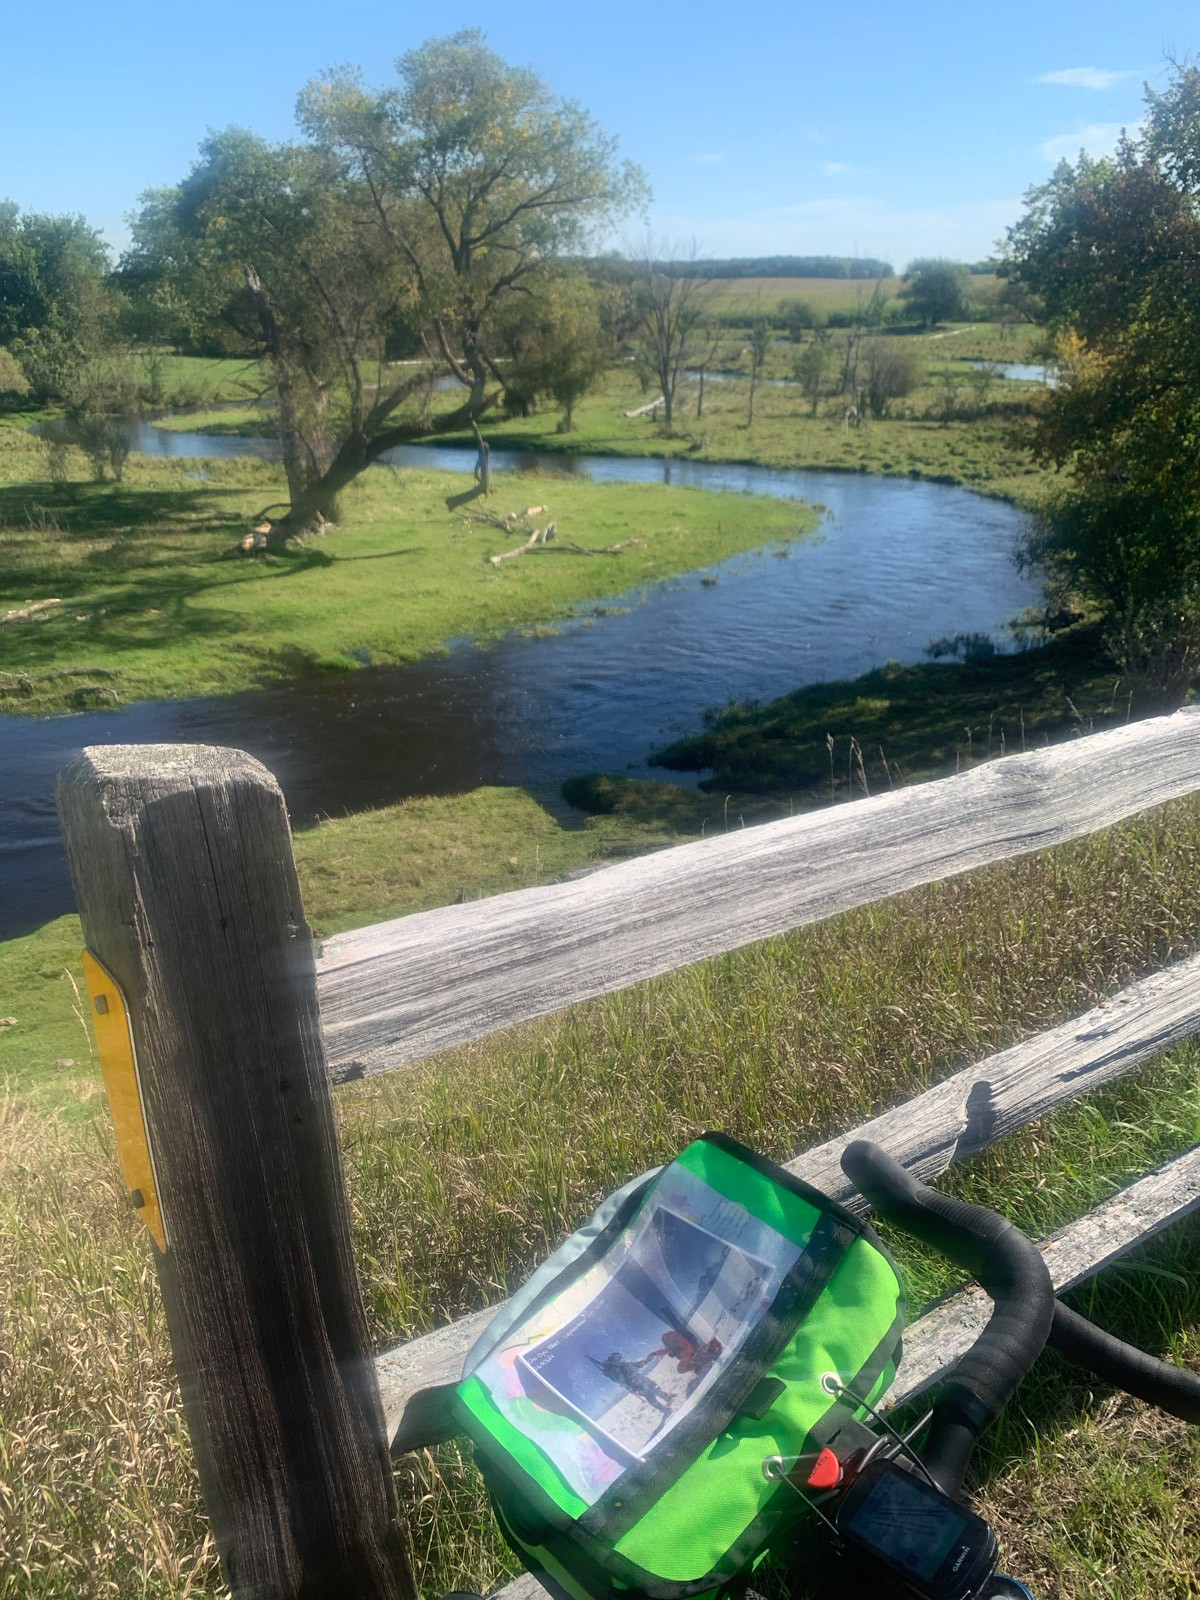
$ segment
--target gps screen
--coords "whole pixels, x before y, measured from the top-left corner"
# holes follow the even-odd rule
[[[951,1503],[902,1471],[894,1470],[880,1476],[855,1509],[844,1530],[887,1561],[923,1580],[932,1580],[957,1541],[961,1541],[968,1525],[965,1517],[955,1510]]]

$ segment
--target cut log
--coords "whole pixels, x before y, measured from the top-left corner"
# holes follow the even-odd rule
[[[63,604],[60,598],[51,598],[30,603],[25,606],[11,610],[0,617],[0,626],[13,622],[32,618],[44,614],[52,608]]]

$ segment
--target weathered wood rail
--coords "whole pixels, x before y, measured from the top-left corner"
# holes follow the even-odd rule
[[[1051,846],[1093,831],[1200,786],[1200,711],[1187,711],[1065,745],[997,760],[963,775],[701,841],[620,863],[584,878],[414,915],[343,934],[327,941],[318,959],[318,990],[326,1048],[335,1081],[378,1072],[747,944],[942,878]]]
[[[281,794],[267,771],[241,753],[186,746],[93,748],[60,777],[60,808],[87,944],[125,996],[168,1240],[158,1268],[201,1479],[230,1588],[256,1600],[413,1596],[387,1466],[387,1450],[434,1442],[439,1433],[414,1395],[458,1376],[465,1352],[495,1307],[372,1357],[352,1262],[329,1085],[403,1064],[691,963],[915,887],[1100,830],[1145,808],[1200,789],[1200,711],[1187,711],[1054,748],[1002,759],[962,776],[660,852],[575,881],[403,918],[329,939],[315,957],[300,907]],[[1200,956],[1138,982],[1088,1013],[962,1071],[892,1111],[794,1158],[791,1170],[854,1205],[838,1159],[849,1138],[869,1135],[925,1178],[1200,1031]],[[1132,1186],[1042,1244],[1056,1284],[1066,1288],[1200,1204],[1200,1147]],[[977,1329],[984,1297],[967,1292],[911,1328],[894,1401],[914,1395],[956,1359]]]

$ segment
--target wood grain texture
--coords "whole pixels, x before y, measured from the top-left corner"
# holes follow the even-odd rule
[[[203,1491],[227,1580],[235,1596],[268,1600],[409,1600],[415,1594],[395,1505],[387,1443],[357,1280],[317,1009],[311,937],[303,916],[282,795],[267,769],[241,753],[193,745],[89,749],[59,777],[59,808],[87,945],[122,987],[129,1011],[170,1248],[157,1259],[171,1338]]]
[[[435,910],[339,935],[326,942],[317,962],[322,1026],[335,1081],[382,1071],[714,955],[933,881],[1063,842],[1200,787],[1200,707],[1036,752],[1003,758],[956,777],[670,849],[608,868],[582,879]]]
[[[1200,1030],[1200,956],[1136,982],[1092,1010],[956,1074],[891,1111],[795,1157],[787,1170],[857,1211],[868,1209],[840,1170],[840,1155],[847,1143],[860,1136],[874,1140],[923,1179],[933,1178],[951,1165],[1053,1109],[1116,1078]],[[457,1379],[466,1353],[498,1306],[378,1355],[376,1364],[389,1436],[396,1440],[409,1396],[427,1385]],[[414,1416],[400,1438],[403,1444],[419,1443]]]
[[[853,1139],[867,1138],[881,1145],[924,1181],[934,1178],[950,1166],[1077,1097],[1095,1089],[1200,1032],[1200,959],[1198,955],[1135,982],[1084,1014],[969,1067],[896,1108],[787,1162],[787,1169],[854,1209],[867,1209],[840,1169],[841,1153]]]
[[[1172,1222],[1200,1207],[1200,1146],[1134,1184],[1081,1219],[1052,1235],[1041,1246],[1057,1291],[1065,1290]],[[896,1381],[883,1401],[884,1408],[897,1406],[928,1389],[975,1341],[990,1313],[991,1302],[981,1289],[973,1288],[955,1296],[917,1321],[905,1332],[903,1361]],[[547,1592],[532,1574],[524,1573],[495,1592],[495,1600],[546,1600]]]

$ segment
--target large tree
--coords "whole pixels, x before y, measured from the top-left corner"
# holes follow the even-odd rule
[[[301,93],[298,110],[302,140],[276,147],[236,129],[211,137],[168,207],[156,196],[138,239],[143,277],[158,251],[174,271],[173,251],[206,284],[210,306],[234,308],[248,299],[275,383],[291,503],[282,531],[302,531],[320,517],[335,517],[338,494],[354,477],[397,445],[469,427],[499,403],[514,374],[504,363],[504,331],[515,302],[532,302],[561,276],[563,258],[580,249],[644,194],[641,174],[616,160],[615,145],[577,105],[556,98],[532,72],[507,65],[471,30],[427,43],[399,59],[397,86],[373,91],[347,68],[323,74]],[[396,367],[389,358],[413,343],[428,359],[424,367]],[[459,393],[448,404],[438,399],[433,380],[440,375],[455,379]]]
[[[115,277],[127,300],[121,323],[132,339],[143,344],[172,345],[182,353],[218,356],[243,354],[261,339],[261,331],[240,265],[215,229],[207,239],[190,204],[183,203],[179,186],[148,191],[141,196],[139,211],[131,220],[131,243],[121,260]],[[217,158],[216,143],[211,137],[203,146],[197,168],[233,157],[228,147],[223,158]],[[221,142],[227,146],[232,142],[227,134]]]
[[[82,217],[21,212],[14,203],[0,202],[0,344],[19,367],[28,390],[41,401],[62,400],[70,395],[82,367],[104,347],[113,332],[119,301],[108,279],[108,250],[102,238]]]
[[[928,258],[911,261],[907,266],[901,296],[912,313],[926,326],[935,326],[944,321],[964,319],[970,313],[970,271],[966,265],[943,258]]]
[[[1124,139],[1113,158],[1061,164],[1049,182],[1030,193],[1024,218],[1011,230],[1005,272],[1041,301],[1057,340],[1058,382],[1045,399],[1037,431],[1040,452],[1063,470],[1062,486],[1042,520],[1034,548],[1062,583],[1091,599],[1107,618],[1116,658],[1166,699],[1179,695],[1196,666],[1200,632],[1200,69],[1180,66],[1163,94],[1148,93],[1145,125],[1138,137]]]

